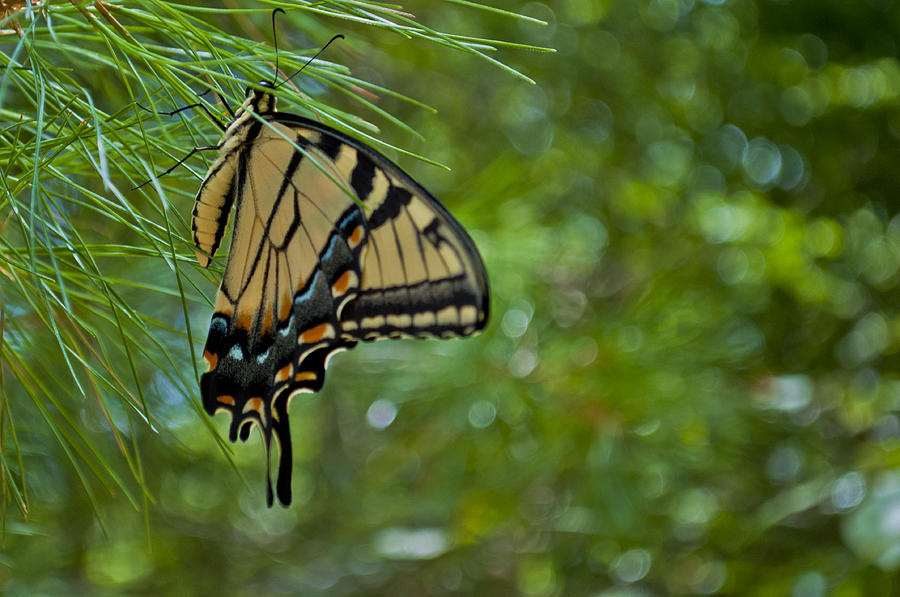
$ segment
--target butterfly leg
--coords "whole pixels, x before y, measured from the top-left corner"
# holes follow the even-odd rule
[[[147,180],[139,185],[132,187],[132,190],[136,190],[146,185],[155,178],[157,179],[170,173],[198,152],[216,150],[220,149],[216,146],[207,146],[205,147],[198,147],[193,149],[185,156],[172,166],[165,171]]]

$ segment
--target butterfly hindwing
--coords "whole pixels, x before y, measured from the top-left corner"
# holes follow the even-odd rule
[[[358,143],[348,138],[343,151],[355,152],[356,164],[352,178],[354,189],[367,207],[368,250],[362,266],[363,278],[358,295],[341,315],[342,326],[346,334],[362,340],[371,340],[389,337],[432,337],[469,335],[483,328],[488,309],[486,276],[477,250],[466,232],[436,199],[385,158],[352,143]]]
[[[294,393],[321,389],[329,358],[338,351],[353,347],[357,341],[394,337],[466,336],[485,327],[489,291],[483,265],[471,238],[439,202],[400,169],[367,145],[311,120],[274,111],[274,97],[264,92],[252,92],[242,114],[229,126],[219,146],[220,152],[197,196],[193,224],[199,259],[204,266],[220,241],[231,202],[237,206],[232,241],[204,353],[210,369],[200,379],[204,407],[211,414],[223,409],[231,415],[230,440],[246,440],[254,423],[261,428],[268,456],[272,436],[277,440],[280,455],[275,494],[283,505],[290,502],[291,453],[287,403]],[[268,504],[273,504],[272,481],[268,481]],[[248,114],[252,108],[265,122]]]

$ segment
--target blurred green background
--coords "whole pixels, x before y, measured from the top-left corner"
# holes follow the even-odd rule
[[[459,341],[395,341],[362,346],[334,359],[323,392],[293,399],[294,505],[266,510],[259,437],[233,447],[233,466],[215,438],[227,421],[200,413],[194,366],[207,329],[218,273],[197,271],[184,222],[207,161],[200,159],[136,193],[127,189],[177,160],[190,146],[216,143],[218,131],[202,114],[188,121],[135,113],[128,101],[151,94],[159,111],[188,103],[159,91],[167,81],[116,75],[136,67],[96,5],[51,4],[53,32],[40,16],[22,42],[13,32],[0,38],[5,62],[0,152],[5,194],[0,200],[2,319],[2,468],[5,511],[0,590],[6,595],[522,595],[526,596],[777,595],[804,597],[900,594],[900,297],[900,222],[897,197],[900,189],[900,6],[886,0],[551,0],[493,5],[546,21],[547,26],[446,2],[422,1],[402,6],[421,24],[441,31],[555,48],[555,54],[510,48],[488,53],[536,81],[533,85],[466,52],[297,8],[374,11],[375,4],[292,4],[279,29],[282,61],[344,32],[348,39],[329,48],[325,60],[349,67],[354,75],[432,105],[437,114],[371,89],[367,99],[422,133],[422,140],[311,77],[296,82],[310,97],[378,125],[376,137],[450,166],[450,173],[394,151],[388,153],[445,202],[471,232],[484,256],[493,286],[492,321],[483,336]],[[17,83],[43,59],[106,111],[105,136],[141,134],[139,121],[156,122],[170,149],[157,155],[136,141],[130,181],[112,165],[107,179],[64,160],[95,137],[96,119],[68,119],[64,100],[54,116],[35,107],[58,89]],[[253,13],[189,13],[217,28],[271,46],[268,5],[247,2]],[[125,3],[112,12],[145,48],[170,43],[165,28],[131,12],[160,10],[161,3]],[[48,162],[23,170],[37,137],[18,115],[47,127]],[[70,311],[95,333],[80,336],[62,313],[89,293],[107,298]],[[59,262],[86,276],[55,279]],[[248,50],[243,56],[262,74],[272,70]],[[44,212],[32,182],[46,176]],[[102,201],[120,220],[95,215]],[[45,215],[46,227],[26,224]],[[27,490],[28,514],[18,503]]]

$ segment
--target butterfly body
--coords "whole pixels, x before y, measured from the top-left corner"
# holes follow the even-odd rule
[[[484,327],[488,314],[488,283],[482,260],[466,231],[434,197],[389,160],[364,143],[310,119],[276,111],[270,84],[263,84],[264,90],[248,90],[248,98],[218,144],[219,153],[198,192],[191,223],[199,263],[205,267],[221,242],[232,206],[236,207],[232,242],[204,353],[209,369],[201,378],[202,405],[211,414],[223,410],[231,414],[230,440],[247,439],[254,423],[261,428],[268,453],[271,437],[279,442],[280,459],[275,493],[282,504],[290,503],[291,449],[287,402],[296,392],[313,392],[321,389],[329,357],[362,341],[402,337],[446,337],[471,335]],[[269,506],[274,502],[270,480],[267,495]]]

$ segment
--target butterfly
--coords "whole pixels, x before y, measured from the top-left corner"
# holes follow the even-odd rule
[[[488,277],[481,256],[466,230],[435,197],[386,157],[363,142],[309,118],[277,111],[273,83],[261,82],[258,89],[248,87],[246,99],[216,146],[218,153],[198,192],[192,216],[192,231],[198,262],[205,268],[221,243],[232,207],[236,208],[231,244],[203,355],[209,368],[201,377],[202,405],[210,415],[223,411],[230,415],[229,439],[246,441],[254,424],[261,430],[266,452],[267,505],[272,507],[275,496],[285,507],[291,503],[292,454],[288,412],[289,400],[295,393],[320,391],[330,357],[363,341],[410,337],[416,338],[469,336],[485,328],[489,311]],[[274,494],[271,479],[270,448],[274,437],[280,453]]]

